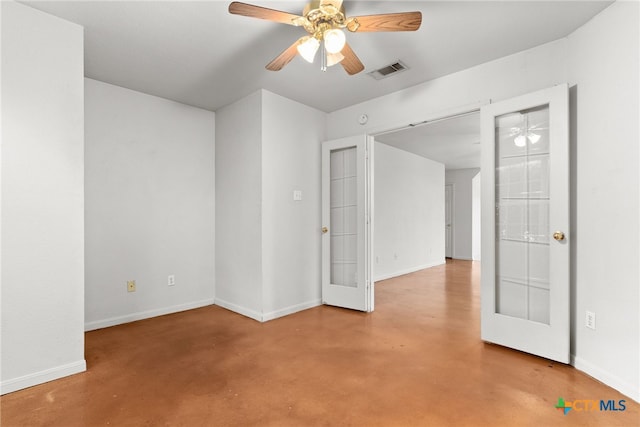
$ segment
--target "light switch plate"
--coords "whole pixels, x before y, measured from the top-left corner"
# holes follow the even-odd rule
[[[293,200],[296,201],[301,201],[302,199],[302,191],[300,190],[294,190],[293,193]]]
[[[585,326],[588,328],[595,330],[596,328],[596,317],[595,312],[587,311],[586,310],[585,322]]]

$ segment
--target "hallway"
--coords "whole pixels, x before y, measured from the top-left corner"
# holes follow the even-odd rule
[[[479,263],[451,260],[445,265],[376,283],[376,311],[369,314],[322,306],[262,324],[215,306],[169,315],[86,333],[87,372],[2,396],[1,426],[275,426],[597,426],[636,426],[640,420],[640,405],[571,367],[486,343],[479,340]],[[626,400],[625,412],[571,411],[566,415],[553,407],[559,399]]]

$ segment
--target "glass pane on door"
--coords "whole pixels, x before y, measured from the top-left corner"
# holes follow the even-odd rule
[[[330,154],[330,223],[329,227],[330,235],[330,283],[334,285],[357,287],[357,239],[358,235],[357,226],[357,147],[350,147],[344,149],[332,150]]]
[[[547,105],[533,109],[496,117],[495,165],[496,201],[496,290],[495,301],[496,313],[548,324],[550,315],[549,247],[550,243],[549,220],[549,109]]]

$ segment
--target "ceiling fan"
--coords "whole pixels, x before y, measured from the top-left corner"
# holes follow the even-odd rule
[[[415,31],[419,29],[422,19],[421,11],[359,16],[347,18],[342,0],[311,0],[304,9],[302,16],[235,1],[229,5],[229,13],[263,19],[289,25],[303,27],[309,34],[298,39],[265,67],[272,71],[279,71],[299,53],[307,61],[312,63],[318,50],[321,49],[321,70],[326,71],[327,67],[340,63],[349,75],[354,75],[364,70],[364,66],[346,41],[344,29],[353,32],[406,31]]]

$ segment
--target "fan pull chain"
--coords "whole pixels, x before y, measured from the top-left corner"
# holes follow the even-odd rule
[[[327,70],[327,60],[326,51],[325,47],[324,42],[321,42],[321,71],[326,72]]]

